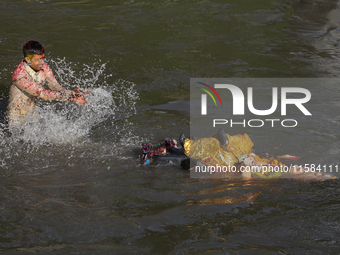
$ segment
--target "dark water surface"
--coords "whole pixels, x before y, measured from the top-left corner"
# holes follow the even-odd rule
[[[0,112],[4,115],[11,74],[22,58],[22,45],[29,40],[37,40],[45,46],[47,62],[52,68],[61,84],[67,88],[81,87],[92,89],[87,108],[79,108],[69,103],[40,104],[40,125],[25,125],[20,132],[8,137],[5,123],[0,122],[0,254],[297,254],[338,254],[340,249],[339,181],[309,182],[284,179],[248,181],[223,179],[191,179],[188,172],[174,166],[155,166],[141,167],[139,163],[139,148],[142,142],[154,142],[166,137],[178,137],[182,132],[189,134],[189,78],[195,77],[280,78],[338,78],[340,74],[340,17],[339,2],[331,0],[299,1],[250,0],[238,1],[163,1],[25,0],[0,0]],[[258,151],[277,155],[290,153],[301,157],[298,163],[339,165],[340,148],[339,86],[322,84],[310,88],[313,98],[308,106],[314,115],[307,124],[293,130],[273,129],[250,130],[241,128],[227,129],[228,133],[234,134],[247,132],[255,143]],[[266,92],[259,98],[260,103],[267,101]]]

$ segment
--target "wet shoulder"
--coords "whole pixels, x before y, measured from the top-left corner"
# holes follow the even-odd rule
[[[28,75],[24,64],[24,61],[22,61],[14,71],[11,78],[11,82],[12,82],[21,78]]]

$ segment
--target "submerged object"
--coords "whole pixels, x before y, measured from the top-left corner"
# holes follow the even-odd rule
[[[141,163],[145,166],[151,164],[169,164],[179,166],[187,170],[196,170],[196,167],[202,167],[207,169],[210,167],[214,167],[213,175],[217,174],[226,173],[223,171],[216,171],[214,166],[218,166],[220,164],[210,164],[218,161],[208,157],[203,157],[200,159],[195,159],[185,150],[190,150],[190,139],[186,139],[184,135],[181,135],[179,140],[181,144],[180,146],[175,139],[166,138],[157,143],[143,143],[142,146],[143,154]],[[255,155],[255,160],[259,160],[262,162],[269,162],[259,166],[252,166],[256,170],[251,172],[250,176],[245,178],[274,179],[272,178],[291,178],[301,180],[320,180],[339,179],[335,176],[327,173],[323,173],[315,171],[311,171],[311,169],[291,165],[290,167],[286,166],[275,159],[262,159]],[[226,174],[225,178],[232,178],[237,176],[241,177],[243,165],[239,163],[234,165],[231,165],[226,163],[220,165],[220,169],[233,167],[237,170]],[[298,159],[300,157],[289,155],[282,155],[274,158],[280,158],[294,160]],[[228,146],[229,138],[228,141],[224,141],[224,145]]]
[[[157,164],[170,164],[184,167],[185,168],[189,168],[190,158],[185,155],[183,148],[175,139],[166,138],[157,143],[143,143],[142,146],[143,153],[142,158],[142,165]]]

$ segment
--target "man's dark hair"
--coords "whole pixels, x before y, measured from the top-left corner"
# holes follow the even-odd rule
[[[42,45],[39,42],[35,41],[29,41],[25,43],[23,47],[23,53],[24,57],[31,57],[34,55],[32,54],[43,55],[44,53],[44,49]]]

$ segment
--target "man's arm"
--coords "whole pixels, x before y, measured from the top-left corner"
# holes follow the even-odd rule
[[[28,94],[42,99],[47,101],[48,100],[53,100],[64,101],[68,99],[70,95],[67,95],[71,93],[72,92],[68,93],[63,87],[63,91],[59,91],[49,90],[45,89],[37,83],[26,77],[23,77],[15,81],[11,82],[21,90]]]
[[[59,84],[54,75],[52,71],[47,64],[44,64],[43,69],[45,73],[46,77],[46,81],[49,88],[53,90],[60,91],[67,90]]]

